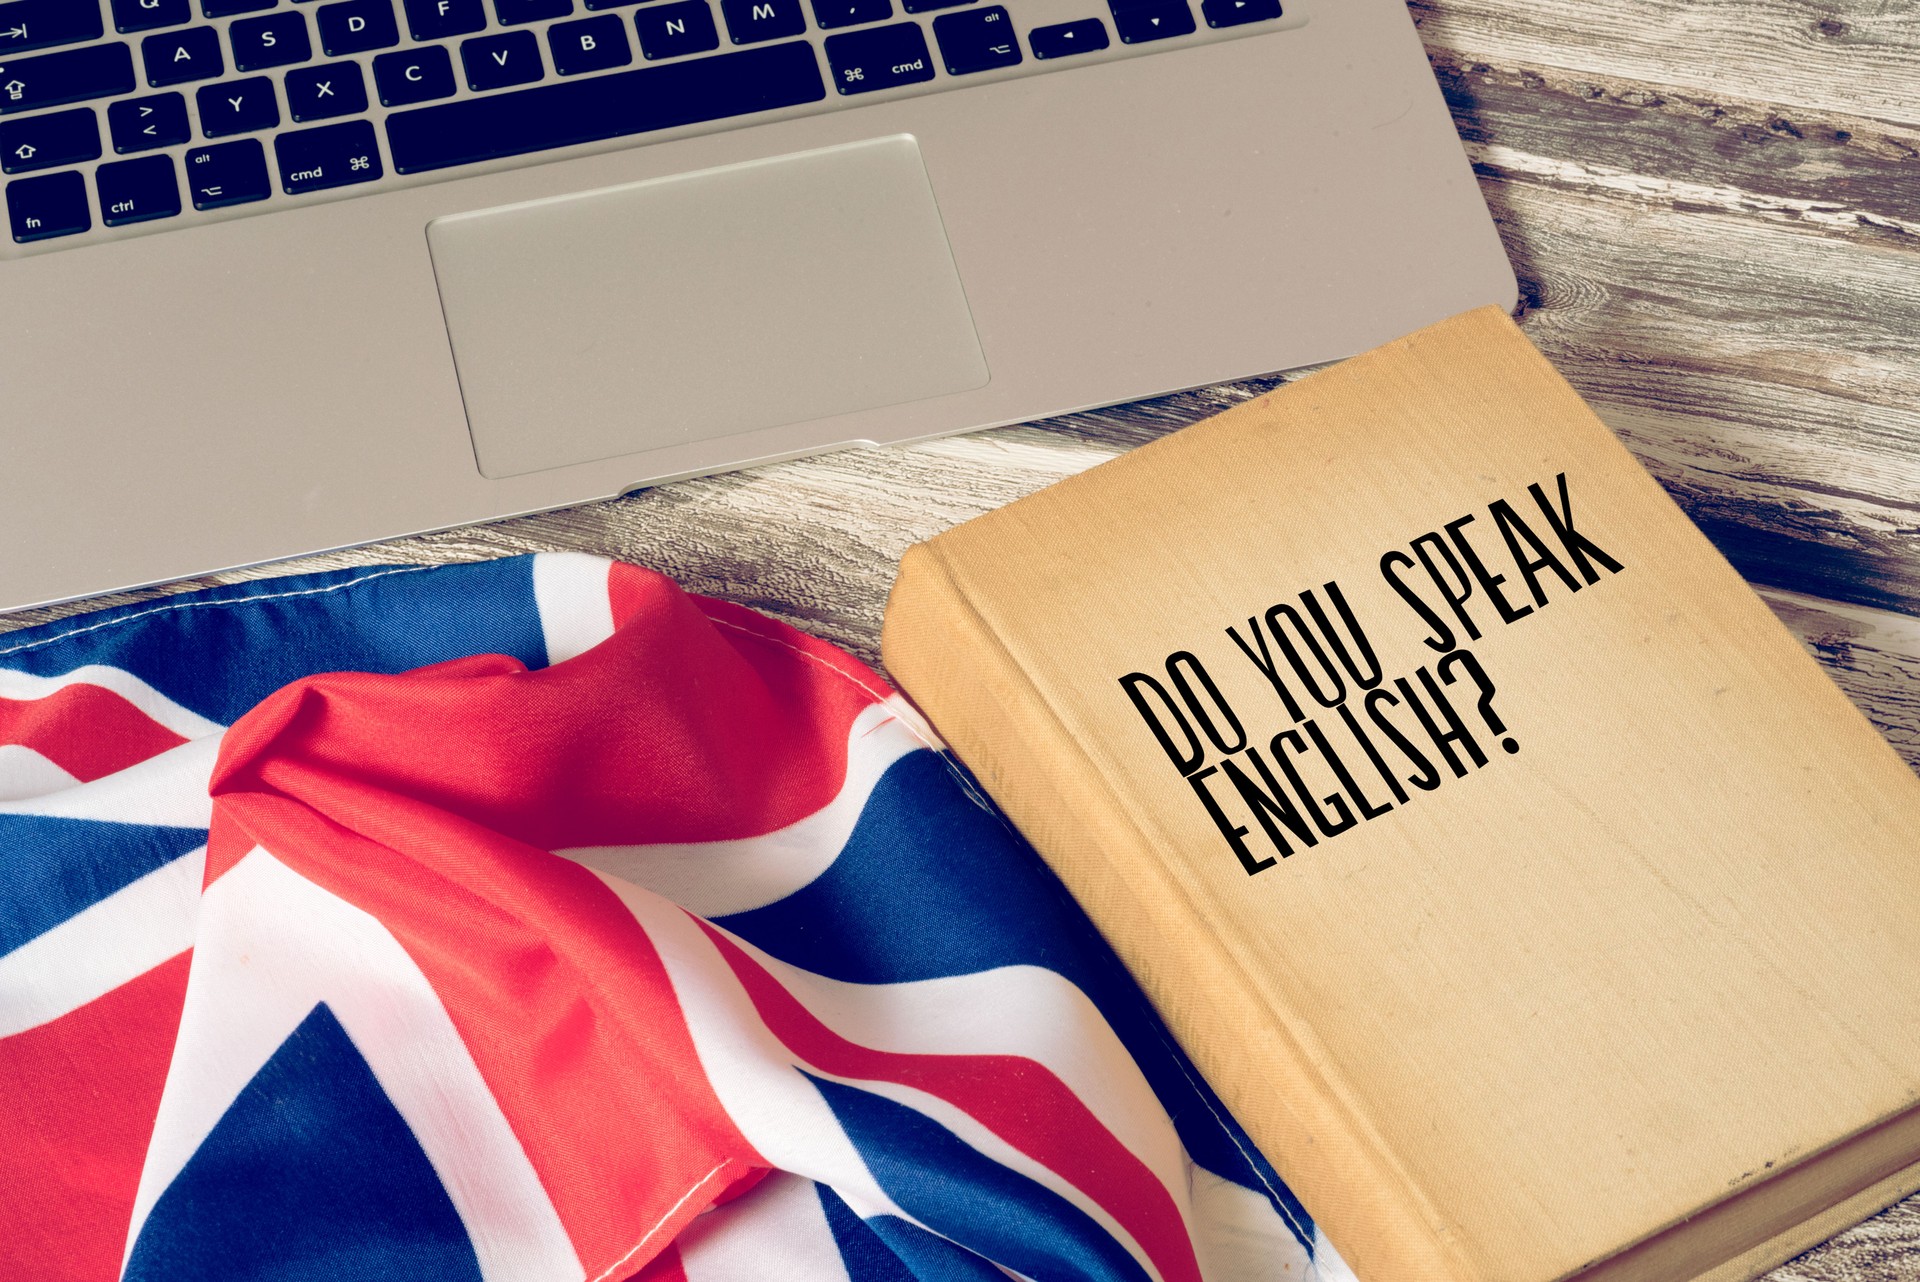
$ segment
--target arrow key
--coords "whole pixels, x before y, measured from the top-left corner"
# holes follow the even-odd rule
[[[190,141],[191,133],[185,100],[181,93],[172,92],[118,101],[109,105],[107,111],[109,130],[116,153],[129,154]]]
[[[0,123],[0,171],[11,174],[68,165],[98,158],[101,154],[100,138],[93,110],[85,108]]]
[[[1185,0],[1170,0],[1164,3],[1131,4],[1121,0],[1110,0],[1115,27],[1123,44],[1134,44],[1190,34],[1197,28]]]
[[[1281,0],[1203,0],[1202,11],[1208,25],[1214,28],[1235,26],[1253,22],[1277,19],[1282,15]]]
[[[1047,60],[1106,49],[1110,43],[1104,24],[1097,17],[1082,20],[1034,28],[1029,32],[1029,44],[1036,59]]]
[[[189,193],[194,207],[199,210],[207,210],[267,199],[271,189],[264,150],[259,140],[250,138],[191,149],[186,153],[185,168]]]

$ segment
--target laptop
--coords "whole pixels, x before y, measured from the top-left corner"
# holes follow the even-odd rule
[[[830,450],[985,428],[1343,357],[1472,306],[1515,303],[1515,280],[1401,0],[9,0],[0,4],[0,171],[10,235],[0,249],[0,605],[16,608],[617,495],[650,484]]]

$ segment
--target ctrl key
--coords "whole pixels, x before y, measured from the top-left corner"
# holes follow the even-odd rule
[[[187,183],[194,208],[203,211],[267,199],[271,189],[263,148],[256,138],[190,149],[186,157]]]
[[[176,216],[182,211],[172,157],[162,154],[100,165],[95,174],[103,221],[110,227]]]
[[[20,244],[89,231],[92,226],[85,180],[78,172],[66,171],[58,173],[16,180],[7,184],[6,198],[13,239]]]

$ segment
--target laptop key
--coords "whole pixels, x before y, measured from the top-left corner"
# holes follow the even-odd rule
[[[271,189],[263,148],[259,140],[250,138],[191,149],[186,153],[185,168],[190,199],[197,210],[209,210],[268,199]]]
[[[995,7],[945,14],[933,19],[933,30],[947,71],[953,75],[963,75],[1015,65],[1023,61],[1019,43],[1006,9]]]
[[[469,86],[475,93],[534,82],[544,77],[544,71],[537,39],[532,32],[518,31],[464,41],[461,46],[461,58]]]
[[[1092,18],[1034,28],[1029,32],[1029,44],[1036,59],[1045,60],[1071,56],[1076,54],[1101,50],[1109,47],[1109,39],[1105,26],[1100,20]]]
[[[248,72],[307,62],[312,56],[312,45],[308,34],[305,15],[296,10],[263,17],[244,19],[232,23],[227,32],[236,71]]]
[[[410,174],[820,101],[826,96],[817,59],[809,43],[795,42],[630,70],[394,113],[385,122],[395,171]]]
[[[327,57],[337,57],[389,47],[399,43],[399,35],[391,0],[344,0],[340,3],[322,5],[316,13],[322,49]]]
[[[280,116],[273,83],[266,76],[203,86],[195,93],[202,135],[212,138],[255,132],[280,125]]]
[[[403,0],[410,34],[415,41],[429,41],[478,32],[485,29],[488,19],[481,0]]]
[[[213,19],[249,13],[261,12],[275,7],[279,0],[201,0],[203,13],[206,18]]]
[[[373,125],[365,120],[356,120],[280,134],[274,141],[283,189],[291,196],[372,181],[384,175]]]
[[[87,107],[0,124],[0,172],[11,174],[70,165],[98,158],[102,153],[95,113]]]
[[[191,130],[184,97],[181,93],[171,92],[147,97],[116,101],[107,107],[109,130],[115,152],[125,154],[184,143],[190,140]]]
[[[13,0],[9,3],[0,3],[0,60],[22,52],[100,38],[104,32],[98,0]]]
[[[573,10],[573,0],[494,0],[495,12],[502,25],[519,25],[548,19],[568,16]]]
[[[193,18],[190,0],[112,0],[111,6],[116,30],[123,34],[132,34],[185,23]]]
[[[197,27],[145,37],[141,44],[142,56],[149,84],[156,88],[211,78],[224,74],[225,69],[218,31],[210,27]]]
[[[92,226],[85,180],[76,170],[16,180],[7,184],[6,197],[12,236],[16,242],[25,243],[85,232]]]
[[[623,21],[618,15],[608,15],[555,24],[548,29],[548,39],[555,69],[563,77],[629,65],[633,60]]]
[[[109,228],[179,215],[182,207],[172,158],[164,154],[102,164],[96,171],[95,179],[103,221]]]
[[[1166,0],[1143,5],[1111,4],[1114,24],[1122,43],[1134,44],[1191,34],[1197,27],[1185,0]]]
[[[945,9],[972,2],[972,0],[902,0],[903,11],[908,14],[915,14]]]
[[[811,0],[817,26],[826,30],[885,20],[893,16],[891,0]]]
[[[135,86],[131,54],[126,45],[111,43],[31,57],[7,60],[0,68],[0,114],[14,113],[132,92]]]
[[[1202,13],[1209,27],[1220,28],[1235,26],[1253,22],[1273,20],[1282,16],[1281,0],[1203,0]]]
[[[921,27],[909,22],[827,37],[824,46],[836,89],[843,95],[866,93],[933,79],[935,71]]]
[[[362,113],[368,108],[368,100],[362,73],[358,63],[340,62],[313,67],[298,68],[287,72],[284,83],[290,119],[303,123]]]
[[[643,56],[650,61],[716,49],[720,42],[711,11],[705,0],[680,0],[682,2],[643,8],[634,14],[634,21]]]
[[[381,103],[389,107],[415,104],[454,95],[457,88],[449,54],[444,46],[431,45],[426,47],[380,54],[373,61],[373,73]]]
[[[805,31],[806,23],[800,0],[720,0],[732,44],[747,44],[800,35]]]

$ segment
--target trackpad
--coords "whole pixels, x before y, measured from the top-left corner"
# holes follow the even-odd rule
[[[986,385],[989,375],[918,147],[912,137],[898,136],[582,194],[440,218],[427,231],[480,470],[500,478],[950,394]],[[831,442],[795,440],[794,450]]]

